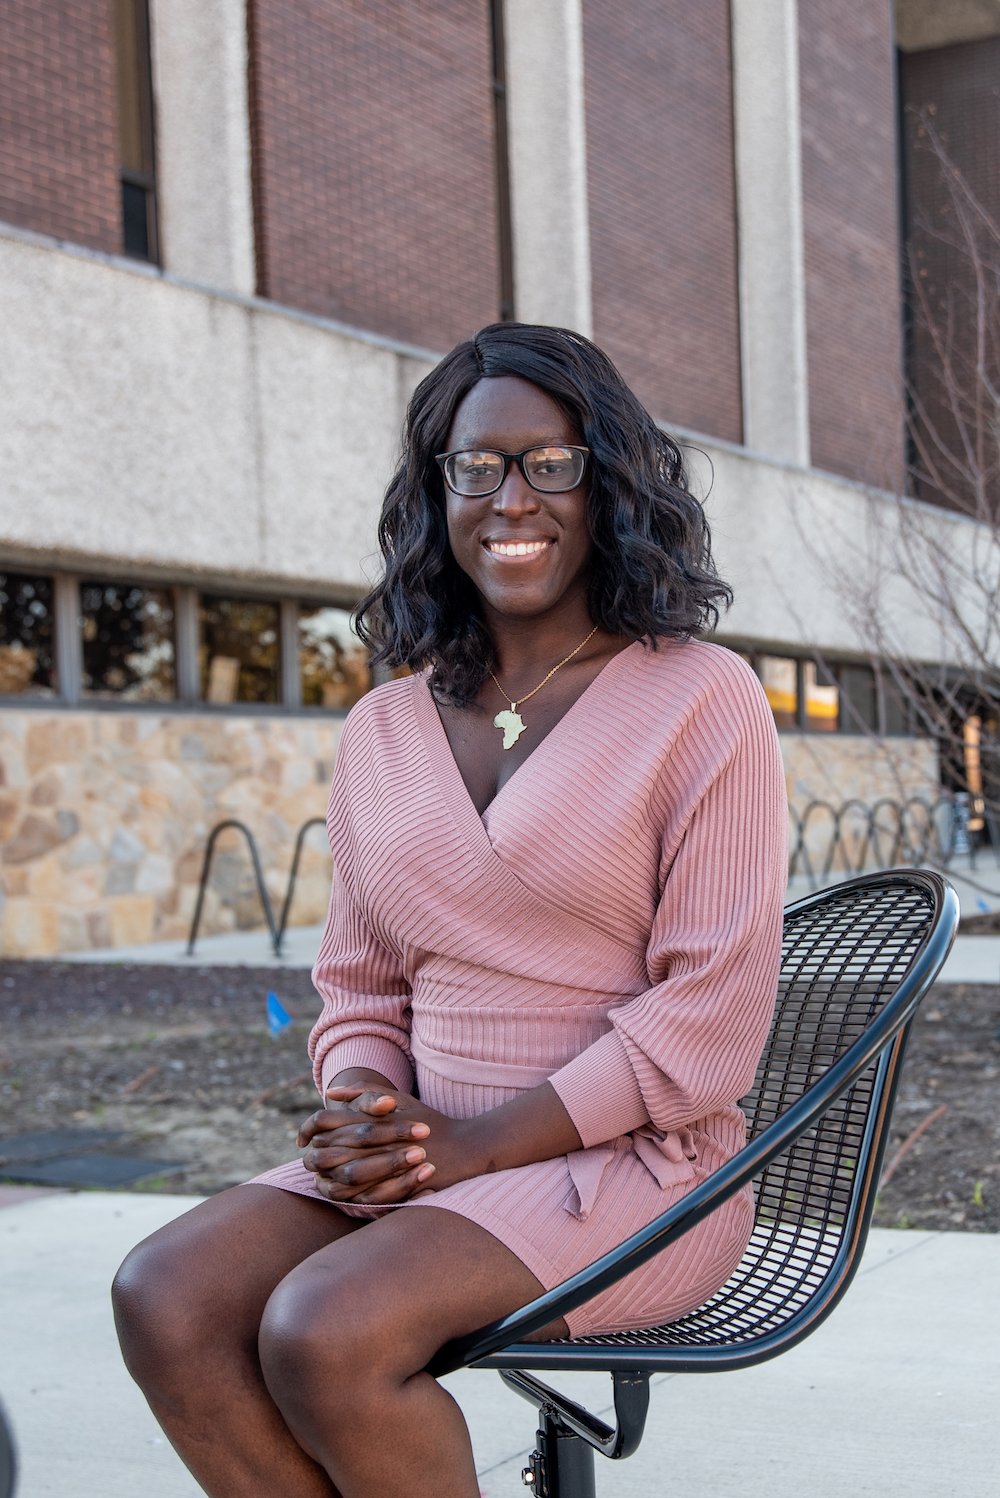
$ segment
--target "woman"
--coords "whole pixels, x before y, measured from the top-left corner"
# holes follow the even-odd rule
[[[302,1127],[303,1159],[207,1201],[138,1247],[119,1272],[115,1302],[125,1358],[169,1437],[206,1492],[219,1498],[362,1498],[478,1492],[469,1437],[457,1404],[423,1369],[440,1344],[520,1307],[650,1220],[741,1147],[744,1123],[736,1102],[750,1085],[773,1007],[784,882],[784,787],[772,720],[756,678],[735,654],[690,638],[729,596],[711,564],[708,531],[674,443],[660,432],[599,349],[566,330],[497,324],[455,349],[417,388],[380,528],[386,576],[360,609],[360,631],[379,659],[417,672],[366,695],[344,724],[328,823],[336,867],[329,920],[314,974],[325,1007],[309,1041],[325,1106]],[[750,1234],[751,1198],[742,1194],[654,1261],[542,1334],[555,1337],[654,1324],[692,1309],[728,1277]]]

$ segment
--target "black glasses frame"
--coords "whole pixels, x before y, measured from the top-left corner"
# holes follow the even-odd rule
[[[435,460],[441,469],[446,486],[462,498],[487,498],[499,491],[507,477],[511,462],[516,463],[524,479],[535,492],[548,494],[565,493],[579,486],[586,474],[590,451],[587,447],[561,443],[537,443],[517,453],[509,453],[501,450],[484,448],[462,449],[436,455]],[[528,454],[548,449],[555,448],[580,455],[584,461],[579,477],[564,489],[543,488],[533,482],[525,467],[524,461]],[[455,487],[448,477],[447,461],[467,452],[481,453],[502,459],[502,468],[500,477],[494,488],[478,490],[473,494],[466,494]]]

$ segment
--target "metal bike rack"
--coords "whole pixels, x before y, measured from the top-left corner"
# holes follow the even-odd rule
[[[209,834],[203,859],[196,903],[187,948],[187,956],[193,956],[202,914],[205,894],[217,842],[223,832],[233,830],[242,834],[246,840],[252,862],[257,889],[268,929],[274,956],[280,956],[281,934],[276,925],[273,911],[264,879],[258,848],[252,832],[243,822],[235,819],[227,819],[215,825]]]
[[[870,804],[853,797],[837,806],[827,800],[813,799],[800,812],[790,809],[791,826],[789,877],[804,876],[813,888],[827,880],[838,866],[847,875],[857,875],[872,868],[931,865],[947,870],[958,853],[967,853],[973,870],[977,865],[977,848],[974,841],[962,842],[966,814],[959,797],[947,791],[933,800],[916,794],[901,801],[885,796]],[[811,826],[826,819],[830,825],[822,859],[810,852],[807,836]],[[992,812],[987,808],[983,814],[998,865],[1000,861],[1000,829]],[[852,821],[861,838],[852,846],[847,834]]]
[[[264,878],[260,855],[254,835],[244,822],[230,818],[215,825],[209,834],[202,863],[197,896],[187,947],[187,956],[194,955],[211,868],[219,835],[228,830],[235,830],[243,835],[250,854],[257,891],[262,906],[274,956],[279,957],[292,906],[305,838],[314,826],[326,826],[324,817],[311,817],[298,828],[288,879],[279,917],[276,921]]]

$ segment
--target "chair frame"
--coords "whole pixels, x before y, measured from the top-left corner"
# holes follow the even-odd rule
[[[668,1210],[582,1271],[515,1312],[443,1347],[429,1369],[436,1376],[466,1366],[498,1369],[504,1382],[540,1410],[537,1446],[522,1477],[538,1498],[595,1498],[593,1451],[617,1460],[634,1452],[641,1440],[649,1401],[648,1379],[655,1372],[716,1372],[752,1366],[789,1349],[817,1328],[844,1295],[858,1267],[870,1224],[905,1047],[915,1010],[939,974],[953,942],[959,918],[958,898],[949,882],[933,871],[903,869],[859,877],[811,895],[785,908],[786,925],[835,902],[876,892],[921,895],[929,903],[925,928],[899,980],[865,1028],[832,1065],[733,1158]],[[865,1112],[863,1141],[851,1170],[850,1196],[833,1259],[804,1302],[768,1330],[728,1344],[647,1345],[640,1334],[615,1336],[612,1346],[595,1339],[557,1342],[527,1342],[523,1339],[579,1306],[672,1244],[789,1150],[874,1066],[875,1074]],[[537,1370],[603,1370],[612,1374],[616,1425],[612,1427],[532,1375]],[[763,1061],[754,1091],[763,1096],[767,1075]],[[672,1326],[674,1332],[703,1314],[698,1310]],[[799,1238],[788,1246],[791,1259]]]

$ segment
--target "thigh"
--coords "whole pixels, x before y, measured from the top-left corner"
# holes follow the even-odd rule
[[[412,1207],[368,1223],[362,1232],[319,1250],[286,1277],[268,1308],[268,1321],[294,1339],[298,1328],[321,1354],[317,1342],[325,1342],[331,1355],[350,1366],[355,1357],[402,1376],[421,1371],[444,1343],[517,1310],[542,1292],[544,1287],[514,1253],[484,1228],[454,1213]],[[561,1319],[536,1334],[539,1340],[568,1336],[565,1324]]]

